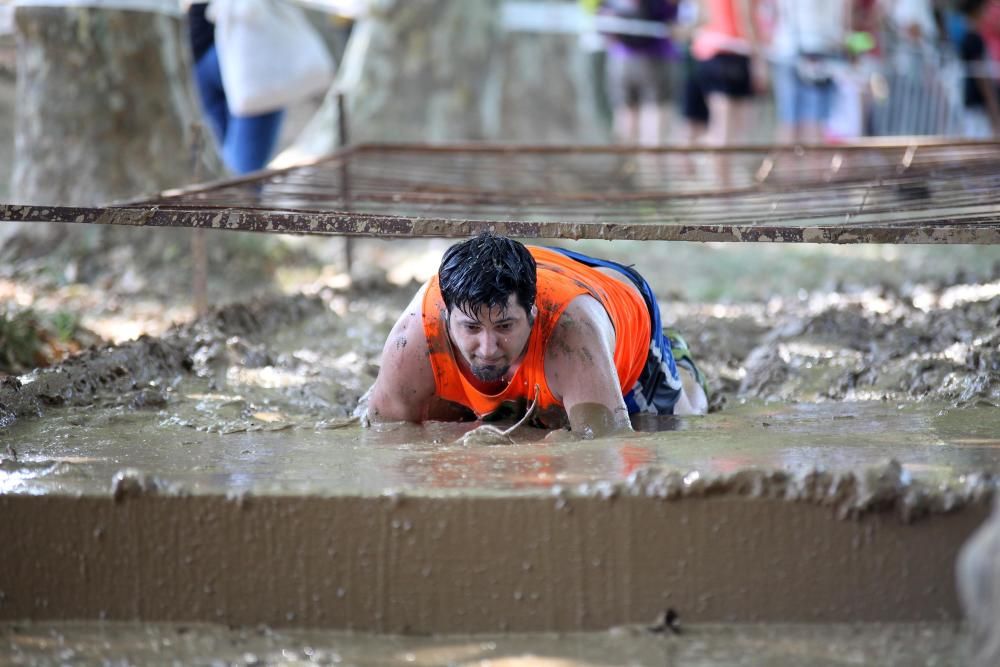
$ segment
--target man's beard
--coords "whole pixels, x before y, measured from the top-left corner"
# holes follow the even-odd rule
[[[478,379],[485,382],[496,382],[502,380],[509,369],[509,365],[480,365],[470,364],[470,369],[473,375]]]

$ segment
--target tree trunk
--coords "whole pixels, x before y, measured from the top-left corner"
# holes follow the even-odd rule
[[[52,8],[24,7],[17,10],[15,19],[18,38],[17,110],[15,128],[16,161],[10,198],[18,203],[76,205],[100,204],[188,184],[194,171],[193,151],[201,117],[193,91],[190,59],[183,22],[176,17],[144,12],[79,8]],[[206,178],[219,173],[217,152],[207,133],[202,133],[209,167],[201,169]]]
[[[435,142],[484,140],[541,143],[603,143],[609,138],[595,106],[592,76],[576,35],[507,32],[501,24],[500,5],[496,0],[384,0],[372,3],[372,15],[358,23],[348,44],[333,89],[318,113],[279,162],[288,163],[298,158],[325,154],[336,148],[337,124],[336,91],[344,91],[352,142],[389,141]]]

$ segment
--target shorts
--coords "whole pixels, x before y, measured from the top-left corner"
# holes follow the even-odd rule
[[[751,72],[750,58],[744,55],[728,53],[720,53],[707,60],[701,61],[696,61],[694,68],[694,77],[704,97],[714,93],[720,93],[732,98],[748,98],[753,96],[753,88]]]
[[[779,121],[787,125],[799,125],[804,123],[821,124],[829,120],[833,104],[836,88],[832,82],[820,83],[810,83],[800,77],[794,64],[781,62],[773,64],[772,73],[775,102]]]
[[[606,88],[613,108],[646,106],[661,104],[669,97],[668,79],[669,62],[661,57],[638,54],[629,54],[612,51],[606,57]]]
[[[633,268],[610,261],[591,257],[567,249],[549,248],[589,267],[614,269],[620,272],[634,284],[644,299],[650,316],[651,336],[646,363],[635,385],[628,391],[622,393],[629,415],[637,413],[671,415],[680,396],[682,384],[669,340],[663,330],[660,311],[655,296],[646,280]]]
[[[709,122],[709,111],[704,94],[698,82],[692,65],[686,76],[682,100],[681,110],[683,117],[690,121],[697,123],[706,124]]]

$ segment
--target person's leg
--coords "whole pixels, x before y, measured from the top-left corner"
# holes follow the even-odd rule
[[[708,92],[707,97],[709,112],[709,130],[706,144],[717,147],[728,145],[737,140],[743,140],[747,138],[740,133],[746,130],[740,126],[738,102],[752,96],[752,84],[749,58],[738,54],[722,53],[704,62],[700,69],[703,87]]]
[[[678,365],[679,372],[683,387],[673,409],[673,415],[704,415],[709,411],[708,398],[704,389],[697,379],[693,371],[682,365]]]
[[[741,96],[733,99],[731,102],[732,109],[731,114],[731,143],[740,143],[745,144],[751,142],[751,133],[752,121],[754,110],[751,97]]]
[[[639,144],[646,147],[657,146],[662,143],[661,134],[661,125],[664,117],[662,108],[657,104],[645,104],[640,107],[639,118]]]
[[[803,143],[812,144],[822,143],[825,139],[825,128],[832,102],[833,83],[821,84],[802,82],[800,86],[801,112],[800,139]]]
[[[602,48],[588,53],[588,59],[594,87],[594,106],[602,123],[605,128],[611,128],[613,121],[613,111],[607,88],[606,68],[607,52]]]
[[[198,61],[195,65],[195,80],[202,106],[209,126],[219,145],[224,145],[229,115],[221,77],[216,47],[212,46]]]
[[[640,102],[639,119],[639,143],[644,146],[656,146],[661,144],[664,130],[663,126],[666,114],[664,106],[668,97],[667,62],[659,57],[652,56],[643,58],[639,91]]]
[[[747,143],[750,138],[749,133],[752,114],[752,108],[751,104],[754,92],[750,58],[739,54],[730,54],[725,56],[726,60],[726,77],[721,91],[729,97],[729,116],[725,141],[726,146],[736,143]]]
[[[709,114],[708,128],[704,136],[704,144],[711,148],[718,148],[727,146],[731,141],[733,122],[733,100],[724,92],[710,92],[706,97]],[[716,185],[722,188],[728,188],[732,183],[729,154],[725,152],[719,152],[709,155]]]
[[[685,142],[689,147],[701,142],[707,131],[709,112],[705,97],[698,80],[695,61],[691,61],[685,74],[685,80],[683,89],[681,114],[685,121]]]
[[[253,116],[231,116],[222,152],[227,167],[237,174],[244,174],[264,168],[274,152],[280,131],[284,110]]]
[[[708,94],[706,100],[709,112],[708,130],[706,134],[705,143],[710,146],[715,147],[725,146],[730,142],[733,123],[733,108],[732,101],[729,96],[721,92],[713,92]]]
[[[638,136],[638,122],[636,101],[631,99],[631,94],[629,78],[630,55],[612,50],[608,52],[606,63],[606,87],[612,110],[612,122],[615,139],[621,143],[636,143]]]
[[[625,394],[624,399],[630,413],[647,413],[665,415],[699,415],[708,413],[708,399],[707,382],[694,362],[684,340],[674,331],[666,332],[659,328],[660,322],[658,306],[654,306],[650,313],[653,327],[650,345],[650,351],[644,368],[635,386]]]
[[[634,107],[627,105],[622,105],[615,108],[614,113],[614,129],[616,138],[619,143],[630,144],[638,144],[638,131],[639,123],[638,110]]]
[[[782,144],[793,144],[799,142],[798,129],[798,121],[799,117],[797,93],[798,85],[795,69],[791,63],[777,62],[772,65],[772,84],[777,118],[776,141]]]

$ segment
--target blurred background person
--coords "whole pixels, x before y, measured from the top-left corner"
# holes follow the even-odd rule
[[[880,0],[881,12],[888,49],[886,55],[886,65],[898,74],[916,74],[938,55],[938,23],[935,15],[933,0]]]
[[[954,50],[949,46],[940,10],[932,0],[879,0],[883,31],[880,44],[885,73],[885,91],[873,108],[872,124],[873,134],[899,136],[952,134],[960,131],[961,100],[960,95],[961,64]]]
[[[777,139],[779,143],[821,143],[824,138],[826,125],[830,117],[836,91],[835,70],[845,67],[843,50],[849,30],[851,13],[850,0],[775,0],[774,15],[775,23],[771,45],[772,81],[778,120]]]
[[[253,115],[236,115],[230,111],[224,89],[215,40],[215,26],[205,15],[209,3],[192,3],[188,9],[189,35],[195,66],[195,80],[203,110],[213,135],[218,143],[223,160],[228,169],[237,174],[244,174],[262,169],[268,163],[276,147],[285,110],[279,108],[269,112]]]
[[[680,92],[680,113],[684,123],[684,128],[681,139],[684,144],[692,146],[703,142],[708,130],[709,113],[706,99],[696,77],[695,70],[697,63],[691,52],[692,39],[699,23],[700,0],[682,0],[679,5],[676,33],[678,46],[681,53],[681,66],[682,86]]]
[[[962,135],[974,139],[989,139],[1000,135],[1000,104],[994,74],[993,62],[989,55],[986,43],[982,35],[982,26],[989,4],[987,0],[959,0],[957,7],[965,21],[959,44],[959,52],[964,66]]]
[[[755,0],[702,0],[699,9],[699,26],[695,31],[691,47],[693,60],[691,93],[703,95],[708,111],[708,125],[704,141],[709,146],[725,146],[737,139],[745,140],[748,133],[752,99],[756,90],[765,88],[767,78],[766,67],[757,33],[754,17],[757,4]]]
[[[933,0],[881,0],[883,14],[898,31],[900,36],[912,42],[931,42],[936,36],[938,28]]]
[[[829,143],[849,142],[870,134],[870,118],[874,92],[882,81],[881,63],[876,54],[877,44],[873,34],[865,30],[856,30],[847,35],[844,63],[832,70],[834,86],[832,105],[825,129],[825,140]]]
[[[588,69],[588,77],[592,83],[593,104],[602,126],[608,130],[613,130],[613,113],[607,90],[606,70],[607,64],[607,38],[598,31],[596,27],[591,27],[581,32],[579,42],[580,48],[584,52]],[[601,0],[578,0],[578,7],[585,16],[593,22],[601,7]]]
[[[979,21],[981,34],[986,44],[990,57],[993,62],[1000,62],[1000,0],[988,0],[985,8]]]
[[[607,32],[606,89],[612,106],[614,134],[619,142],[651,146],[660,145],[665,135],[666,105],[669,95],[669,64],[677,55],[670,36],[651,36],[625,33]],[[675,22],[677,15],[677,0],[603,0],[599,10],[600,15],[632,21],[642,21],[666,26]]]

